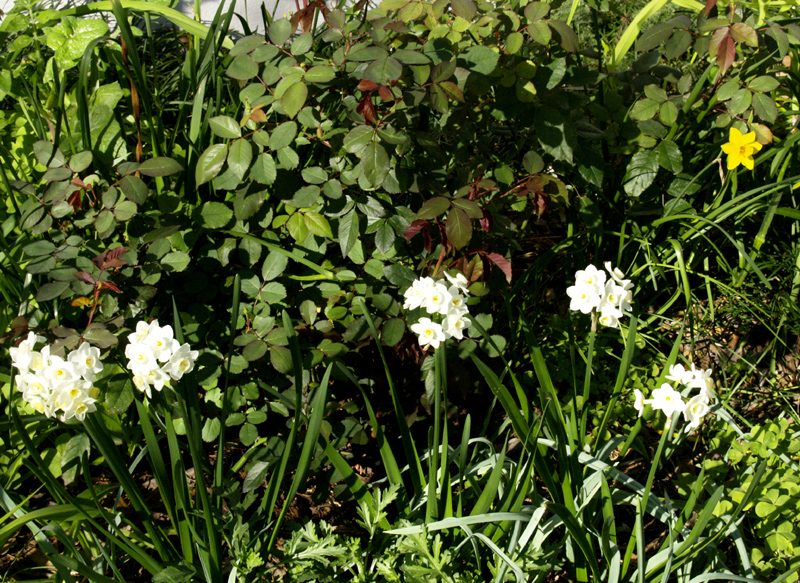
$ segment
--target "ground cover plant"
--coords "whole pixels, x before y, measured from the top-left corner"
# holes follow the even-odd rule
[[[0,437],[0,567],[6,580],[103,581],[795,581],[800,567],[796,356],[800,283],[797,210],[798,12],[792,2],[570,2],[385,0],[375,6],[307,4],[284,18],[264,12],[265,35],[228,35],[233,9],[220,8],[210,28],[174,12],[166,4],[120,0],[53,10],[22,1],[0,22],[0,181],[1,402]]]

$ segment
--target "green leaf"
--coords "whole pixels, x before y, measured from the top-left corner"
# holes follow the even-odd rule
[[[779,113],[778,109],[774,101],[767,95],[763,93],[757,93],[753,95],[753,100],[752,104],[755,112],[759,117],[769,123],[774,123]]]
[[[383,271],[385,276],[389,282],[398,287],[409,287],[417,278],[416,273],[406,266],[398,264],[393,264],[384,266]]]
[[[23,247],[23,252],[28,256],[34,257],[52,254],[56,249],[56,245],[49,241],[41,240],[29,244]]]
[[[223,203],[214,201],[204,203],[200,209],[200,221],[202,226],[208,229],[220,229],[226,226],[230,221],[233,215],[233,210]]]
[[[297,56],[307,53],[311,48],[313,41],[313,35],[310,33],[303,33],[296,37],[291,44],[290,51],[292,55]]]
[[[435,218],[445,213],[450,207],[450,200],[443,197],[434,197],[424,202],[417,214],[416,219],[430,219]]]
[[[102,349],[108,348],[118,344],[118,340],[107,328],[104,324],[96,323],[96,322],[89,325],[84,332],[84,338],[90,343]]]
[[[269,26],[268,35],[272,43],[277,46],[281,46],[288,40],[292,33],[292,26],[289,20],[284,18],[282,19],[273,21]]]
[[[260,486],[264,482],[268,472],[269,466],[268,462],[261,461],[254,464],[248,471],[243,483],[243,488],[242,492],[246,494]],[[255,442],[254,438],[250,443]]]
[[[227,144],[215,144],[208,147],[200,156],[197,162],[195,175],[197,186],[201,185],[209,181],[218,175],[224,163],[227,156],[228,148]]]
[[[561,47],[566,51],[572,53],[577,52],[580,47],[580,43],[576,34],[570,26],[559,20],[549,20],[548,25],[556,32],[559,37]]]
[[[305,81],[312,83],[326,83],[332,81],[335,77],[335,71],[332,67],[323,65],[318,65],[309,69],[304,76]]]
[[[266,353],[268,348],[266,343],[264,341],[257,339],[247,344],[242,350],[242,356],[249,362],[255,361],[263,357]]]
[[[119,184],[119,186],[125,196],[131,201],[141,206],[146,200],[148,195],[148,189],[145,183],[139,178],[133,175],[130,175],[123,177]]]
[[[394,230],[388,222],[384,222],[378,229],[375,234],[375,243],[377,248],[380,253],[387,254],[392,249],[395,238],[395,234]]]
[[[780,86],[780,82],[774,77],[767,75],[759,76],[749,81],[748,84],[749,89],[753,91],[764,92],[769,92],[775,90]]]
[[[255,35],[249,35],[251,36],[244,37],[238,40],[232,49],[230,50],[229,55],[233,57],[242,54],[250,53],[257,48],[264,45],[266,41],[263,36]]]
[[[171,158],[167,157],[157,157],[145,161],[139,165],[138,170],[141,174],[152,177],[160,177],[172,175],[180,172],[184,169],[178,162]]]
[[[472,0],[451,0],[450,4],[452,10],[455,15],[460,17],[467,21],[471,21],[477,13],[477,8],[475,4]]]
[[[237,80],[248,80],[257,76],[259,67],[253,58],[248,54],[243,54],[235,57],[226,70],[226,74],[230,77]]]
[[[528,25],[527,30],[528,34],[534,42],[544,46],[547,46],[550,42],[552,38],[552,31],[548,24],[540,21],[541,22],[533,22]]]
[[[113,210],[115,218],[119,221],[125,221],[129,220],[137,214],[137,206],[134,202],[127,200],[123,200],[116,205]]]
[[[262,266],[262,279],[265,281],[269,281],[284,273],[288,264],[288,258],[285,254],[274,251],[270,251],[265,260]]]
[[[731,98],[740,88],[740,84],[738,78],[734,78],[727,81],[721,85],[716,94],[718,101],[725,101]]]
[[[290,373],[293,369],[291,352],[288,348],[280,346],[270,346],[270,360],[272,365],[279,373],[286,374]]]
[[[318,166],[315,166],[304,168],[301,173],[304,180],[310,184],[324,184],[328,179],[328,173],[322,168]]]
[[[360,165],[363,174],[370,184],[376,188],[381,186],[390,169],[389,157],[383,146],[378,143],[373,141],[366,147],[361,156],[361,161]]]
[[[634,104],[631,110],[631,117],[636,120],[643,121],[653,118],[659,112],[659,103],[649,98],[645,98],[638,101]]]
[[[401,63],[409,65],[425,65],[430,63],[430,59],[425,55],[418,51],[406,49],[400,49],[391,54],[395,59]]]
[[[659,165],[659,153],[655,151],[646,151],[638,151],[632,158],[627,168],[625,177],[624,190],[630,196],[638,197],[652,184],[658,171]]]
[[[89,437],[83,433],[78,433],[69,439],[64,448],[61,458],[62,479],[65,485],[72,483],[76,478],[78,471],[81,466],[80,460],[83,455],[88,455],[91,449]]]
[[[735,93],[728,104],[728,109],[731,114],[735,116],[740,114],[749,108],[751,104],[753,95],[748,89],[742,88]]]
[[[305,224],[309,231],[314,235],[331,239],[333,238],[333,236],[330,225],[326,218],[320,214],[315,212],[306,212],[304,215]]]
[[[170,565],[165,567],[155,575],[152,577],[152,583],[188,583],[195,574],[195,569],[185,564],[178,565]],[[217,427],[217,432],[220,430]]]
[[[286,90],[281,97],[281,104],[289,117],[293,119],[304,106],[308,95],[308,89],[304,82],[298,81],[286,89]]]
[[[279,150],[291,144],[297,135],[298,127],[294,121],[289,121],[283,123],[276,127],[274,131],[270,135],[269,143],[270,147],[273,151]]]
[[[382,344],[389,346],[394,346],[400,341],[405,333],[406,326],[403,318],[391,318],[386,320],[381,328],[380,337]]]
[[[573,147],[576,143],[577,135],[574,126],[557,110],[546,106],[537,109],[535,113],[535,121],[537,125],[539,142],[545,151],[557,159],[572,163]]]
[[[238,123],[233,118],[223,115],[212,117],[209,121],[209,126],[212,132],[219,137],[226,139],[233,139],[241,137],[241,129]]]
[[[220,419],[216,417],[205,419],[201,433],[201,437],[203,441],[209,443],[215,440],[219,435],[221,424]],[[174,580],[170,578],[165,580],[171,582]]]
[[[550,10],[549,4],[542,2],[533,2],[526,5],[524,9],[524,16],[528,21],[532,22],[540,20],[546,17]]]
[[[522,163],[524,168],[528,174],[536,174],[541,172],[544,168],[544,162],[541,156],[537,153],[531,150],[526,153],[523,157]]]
[[[134,397],[133,389],[134,385],[127,374],[116,375],[107,383],[105,393],[105,401],[108,413],[114,415],[125,412],[133,401]]]
[[[677,120],[679,112],[676,105],[672,101],[667,101],[661,105],[659,116],[661,122],[668,126],[673,125]]]
[[[253,157],[253,151],[251,143],[243,139],[239,139],[230,144],[227,158],[228,170],[241,180],[249,168]]]
[[[481,45],[473,45],[464,52],[459,55],[459,60],[466,61],[465,69],[484,75],[489,75],[494,70],[498,63],[499,55],[488,47]]]
[[[308,234],[308,230],[303,216],[299,213],[294,213],[286,223],[286,226],[290,235],[296,242],[301,243],[305,240]]]
[[[660,143],[656,149],[658,153],[658,160],[661,167],[675,174],[679,174],[683,171],[682,162],[682,154],[679,148],[675,142],[667,140],[665,140]]]
[[[394,81],[398,79],[402,76],[403,66],[399,61],[391,56],[386,56],[371,63],[364,72],[364,77],[381,85],[386,84],[387,81]]]
[[[160,263],[163,267],[167,268],[166,271],[180,272],[185,270],[188,266],[190,262],[190,256],[185,251],[174,251],[167,254],[161,259]]]
[[[472,222],[464,211],[454,207],[449,213],[447,219],[445,229],[449,241],[456,249],[460,249],[467,245],[472,236]]]
[[[359,125],[352,129],[343,139],[343,147],[348,153],[359,154],[371,141],[375,133],[374,129],[366,125]]]
[[[317,316],[317,307],[315,303],[311,300],[306,300],[300,304],[300,312],[303,319],[306,324],[310,326],[313,325],[316,320]]]
[[[58,281],[45,284],[40,287],[36,295],[36,300],[39,302],[49,301],[61,297],[62,293],[69,289],[70,281]]]
[[[508,35],[506,39],[505,50],[510,54],[514,54],[518,53],[522,46],[524,42],[524,38],[522,34],[518,32],[514,32]]]
[[[256,157],[256,161],[251,169],[250,175],[252,179],[261,184],[270,185],[274,183],[277,176],[275,161],[269,153],[265,152]]]
[[[453,207],[458,208],[465,212],[470,219],[480,219],[484,216],[480,206],[475,201],[463,198],[452,199],[451,203]]]
[[[341,250],[343,256],[347,256],[359,238],[359,230],[358,217],[355,208],[340,218],[338,228],[338,238]]]
[[[63,153],[51,143],[44,140],[34,142],[33,146],[34,154],[37,160],[40,164],[49,168],[58,168],[64,166],[66,159]]]
[[[68,165],[73,172],[82,172],[88,168],[92,162],[93,158],[91,151],[84,151],[73,155],[70,159]]]

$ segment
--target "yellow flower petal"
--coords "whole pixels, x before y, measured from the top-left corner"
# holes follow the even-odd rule
[[[754,152],[758,152],[762,149],[763,145],[757,142],[755,142],[750,145],[753,148]]]
[[[753,142],[755,142],[756,138],[755,132],[751,131],[743,136],[742,138],[744,143],[749,144]]]
[[[754,169],[754,161],[752,157],[742,157],[742,162],[744,166],[750,170]]]
[[[736,144],[740,143],[742,139],[742,135],[740,131],[734,127],[731,127],[729,134],[729,142]]]
[[[721,146],[722,151],[726,154],[731,155],[734,151],[738,151],[738,148],[734,147],[734,145],[730,143],[726,143]]]
[[[741,164],[741,158],[737,151],[736,153],[731,153],[728,157],[727,162],[727,166],[728,170],[733,170]]]

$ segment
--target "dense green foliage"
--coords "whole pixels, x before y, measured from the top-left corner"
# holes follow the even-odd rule
[[[521,581],[546,580],[554,571],[576,581],[796,580],[800,559],[796,414],[777,397],[793,395],[778,382],[798,334],[800,276],[797,211],[800,15],[790,2],[570,2],[385,0],[375,8],[322,10],[314,3],[291,18],[267,19],[267,35],[225,36],[233,14],[219,11],[209,29],[159,4],[123,0],[54,11],[20,2],[0,25],[0,181],[5,203],[0,207],[0,339],[10,348],[35,330],[61,355],[87,341],[103,351],[99,407],[82,421],[59,422],[25,404],[7,357],[1,357],[0,548],[16,548],[29,531],[52,566],[44,576],[28,565],[5,565],[11,578],[104,581]],[[419,277],[465,276],[472,320],[468,338],[423,351],[410,326],[426,312],[402,308],[403,292]],[[125,339],[141,320],[173,324],[176,339],[200,351],[195,370],[145,399],[125,364]],[[697,431],[686,433],[649,407],[638,417],[633,390],[652,395],[675,364],[710,362],[720,400]],[[613,329],[567,309],[566,291],[577,269],[611,260],[635,285],[633,316]],[[763,411],[782,411],[775,423],[756,423],[744,397],[759,391],[759,381],[769,389]],[[185,31],[154,30],[151,20],[159,14]],[[727,333],[753,339],[734,352]]]

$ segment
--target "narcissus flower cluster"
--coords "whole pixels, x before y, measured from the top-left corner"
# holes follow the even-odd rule
[[[697,428],[710,410],[710,407],[716,399],[716,395],[713,389],[712,369],[697,369],[693,363],[690,369],[686,369],[683,365],[677,364],[670,367],[669,373],[665,378],[683,387],[682,391],[678,391],[669,383],[665,383],[660,387],[654,390],[649,400],[645,400],[640,390],[636,389],[634,406],[641,416],[645,405],[649,404],[654,410],[661,410],[670,421],[674,413],[682,412],[686,423],[684,432],[690,432]],[[691,393],[691,389],[698,389],[698,392],[684,402],[684,394]]]
[[[95,378],[103,369],[99,349],[84,342],[78,348],[69,353],[63,358],[51,353],[51,345],[45,345],[37,349],[37,345],[45,342],[45,338],[30,332],[27,338],[18,345],[9,350],[13,366],[19,371],[16,378],[17,386],[23,397],[38,413],[65,421],[74,418],[83,421],[87,413],[94,412],[99,391],[93,384]]]
[[[129,343],[125,350],[125,355],[128,359],[127,367],[133,375],[133,383],[143,393],[152,398],[151,389],[159,391],[171,380],[179,380],[185,374],[193,370],[198,351],[192,351],[188,343],[180,344],[175,339],[172,327],[168,325],[161,327],[156,320],[149,322],[141,321],[137,323],[135,331],[127,337]]]
[[[406,291],[403,308],[407,310],[422,308],[439,322],[427,317],[420,318],[418,322],[409,328],[418,335],[421,347],[430,346],[435,349],[444,341],[450,338],[462,339],[464,334],[471,324],[466,304],[468,280],[460,273],[453,277],[445,273],[450,286],[429,277],[418,278]]]
[[[618,327],[620,318],[627,313],[631,312],[632,291],[633,285],[630,280],[624,279],[624,273],[617,268],[612,268],[611,263],[607,261],[604,265],[609,275],[592,265],[576,272],[574,285],[567,288],[567,295],[571,298],[570,305],[571,310],[588,314],[595,310],[599,315],[598,320],[602,325],[610,327]]]

